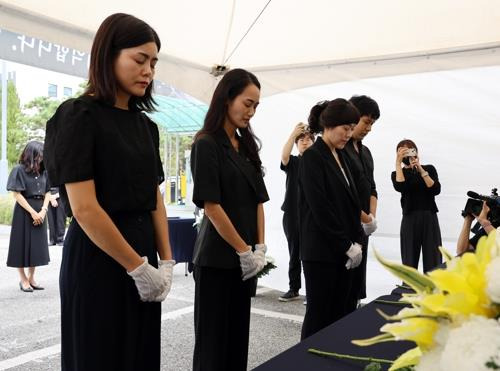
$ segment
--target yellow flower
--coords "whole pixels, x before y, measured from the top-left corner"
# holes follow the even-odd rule
[[[394,336],[395,340],[408,340],[413,341],[422,349],[429,349],[434,343],[433,337],[435,332],[438,328],[438,322],[436,319],[426,318],[408,318],[400,321],[400,322],[385,324],[380,330],[383,332],[388,333]]]
[[[411,349],[404,353],[396,360],[395,361],[389,369],[389,371],[394,371],[404,367],[411,366],[418,364],[419,360],[422,355],[422,353],[419,347],[416,347]]]

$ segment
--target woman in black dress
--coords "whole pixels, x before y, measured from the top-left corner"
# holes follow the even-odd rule
[[[62,343],[62,369],[74,371],[103,370],[131,371],[160,369],[160,348],[161,304],[170,290],[173,263],[168,236],[166,212],[158,186],[163,179],[162,165],[159,157],[159,135],[157,127],[142,111],[153,110],[152,83],[160,42],[155,31],[143,21],[127,14],[114,14],[104,21],[97,32],[92,46],[88,88],[81,97],[64,102],[47,124],[45,148],[47,170],[52,185],[60,187],[60,193],[69,215],[73,216],[64,243],[60,277]]]
[[[192,369],[207,371],[244,371],[247,367],[250,315],[250,297],[256,274],[264,267],[266,247],[264,243],[264,216],[263,203],[269,199],[264,183],[257,141],[250,126],[250,120],[255,113],[260,97],[260,84],[254,75],[242,69],[235,69],[227,73],[220,81],[214,93],[202,128],[196,135],[191,154],[191,167],[194,181],[193,200],[197,207],[204,208],[205,213],[195,246],[194,258],[195,298],[195,345]]]
[[[361,224],[361,209],[357,192],[347,158],[341,150],[351,138],[354,126],[359,122],[359,112],[349,101],[340,99],[319,103],[312,108],[309,118],[310,132],[322,134],[311,147],[305,151],[299,168],[300,250],[306,285],[307,306],[301,334],[302,339],[306,338],[341,318],[352,310],[349,304],[350,292],[353,276],[351,269],[358,266],[362,259],[362,249],[360,244],[364,236]]]
[[[423,257],[423,268],[424,272],[434,269],[441,263],[441,254],[438,247],[442,245],[440,228],[437,216],[438,209],[434,197],[440,193],[441,187],[436,169],[433,165],[421,165],[417,146],[413,141],[406,139],[398,143],[397,147],[396,168],[391,177],[395,190],[401,193],[402,218],[400,232],[400,243],[402,263],[417,269],[421,250]]]
[[[16,202],[14,209],[7,262],[7,266],[18,268],[20,279],[19,288],[25,292],[33,292],[33,290],[44,290],[35,282],[35,267],[49,264],[49,255],[47,237],[47,226],[45,221],[50,195],[46,172],[43,165],[43,143],[36,141],[32,141],[27,144],[20,157],[19,164],[12,169],[7,182],[7,190],[12,191]],[[24,271],[27,266],[28,274]]]

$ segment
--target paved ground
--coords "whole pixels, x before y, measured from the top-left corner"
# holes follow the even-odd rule
[[[58,287],[58,276],[61,257],[61,246],[50,246],[51,263],[47,266],[38,268],[38,281],[45,286],[47,290],[30,293],[20,292],[18,284],[17,270],[5,267],[10,228],[0,226],[0,303],[0,370],[20,371],[25,370],[60,370],[60,338],[59,329],[60,315]],[[252,308],[249,363],[249,369],[253,368],[298,342],[300,335],[301,323],[305,308],[301,300],[284,304],[277,301],[280,292],[259,286],[257,297],[253,299]],[[171,293],[162,308],[162,370],[190,370],[194,338],[193,323],[193,309],[194,283],[191,275],[184,276],[184,264],[178,264],[174,272],[174,283]]]
[[[19,278],[15,269],[5,267],[10,227],[0,226],[0,370],[20,371],[25,370],[60,370],[60,315],[58,285],[58,277],[61,258],[61,247],[57,246],[50,247],[51,263],[47,266],[38,268],[38,281],[45,286],[47,290],[31,293],[22,293],[18,286]],[[257,297],[253,299],[248,367],[251,369],[287,349],[299,341],[301,324],[305,309],[302,300],[282,304],[277,299],[281,292],[265,287],[259,287]],[[162,370],[181,371],[190,370],[194,339],[193,316],[194,282],[191,275],[184,276],[184,264],[178,264],[175,268],[172,290],[162,308]],[[391,291],[398,281],[380,266],[373,258],[370,251],[368,263],[367,302]],[[374,236],[371,241],[385,257],[395,261],[399,260],[399,241],[390,236]],[[267,286],[280,287],[276,282],[286,279],[280,272],[267,276],[265,282]]]

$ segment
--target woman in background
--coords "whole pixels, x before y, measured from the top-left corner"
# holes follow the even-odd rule
[[[36,141],[31,141],[25,147],[19,159],[19,164],[12,169],[7,182],[7,190],[12,191],[16,201],[13,215],[7,262],[7,266],[18,268],[20,278],[19,287],[22,292],[33,292],[33,290],[43,290],[44,288],[38,285],[35,279],[35,267],[46,265],[50,262],[48,247],[46,217],[48,205],[50,198],[50,189],[43,163],[43,143]],[[29,268],[26,275],[25,268]]]
[[[400,242],[402,263],[417,269],[421,250],[423,257],[423,268],[424,272],[434,269],[441,263],[441,255],[438,248],[441,244],[441,234],[437,215],[438,209],[434,197],[440,193],[441,187],[436,169],[433,165],[421,165],[417,146],[412,140],[406,139],[398,143],[395,170],[391,175],[392,182],[395,190],[401,193],[401,204],[403,214],[400,231]]]

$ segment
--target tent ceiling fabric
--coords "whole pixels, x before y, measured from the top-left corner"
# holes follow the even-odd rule
[[[193,102],[183,99],[164,96],[159,95],[155,95],[154,98],[157,104],[157,111],[156,111],[147,115],[157,124],[165,129],[169,133],[183,134],[196,132],[201,128],[208,108],[205,104]]]
[[[365,77],[434,70],[460,68],[482,65],[500,64],[500,3],[496,0],[389,0],[346,2],[327,0],[311,0],[306,2],[290,0],[272,0],[227,63],[230,67],[242,67],[256,72],[263,81],[263,94],[267,95],[302,87]],[[158,31],[163,44],[157,78],[207,102],[218,80],[208,73],[213,65],[224,63],[255,19],[269,0],[238,1],[224,0],[215,1],[197,0],[155,2],[147,6],[137,1],[113,0],[60,1],[56,0],[33,1],[17,0],[0,0],[0,23],[4,28],[83,50],[89,51],[94,32],[105,17],[116,12],[126,12],[145,20]]]

